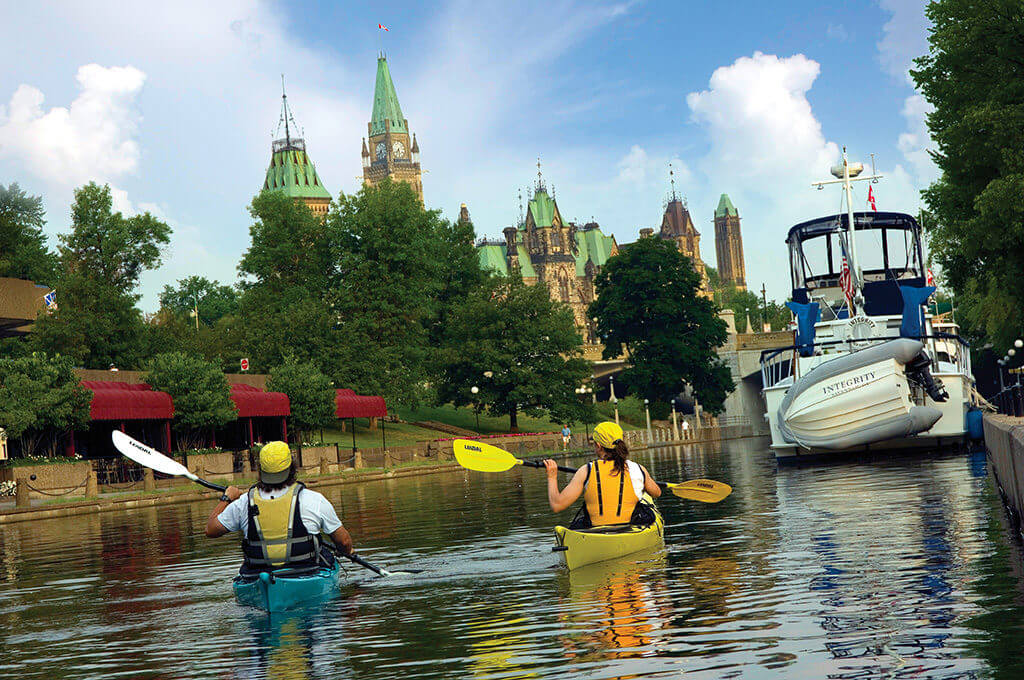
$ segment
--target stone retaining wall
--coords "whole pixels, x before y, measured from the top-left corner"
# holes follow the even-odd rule
[[[999,489],[1004,501],[1017,523],[1024,515],[1024,418],[989,413],[984,415],[984,427],[985,443]]]
[[[11,481],[24,480],[29,486],[31,496],[35,498],[51,495],[57,495],[74,490],[80,495],[84,493],[84,483],[92,467],[90,461],[79,461],[69,463],[12,467],[0,469],[0,481]],[[38,493],[31,489],[37,489],[46,493]]]

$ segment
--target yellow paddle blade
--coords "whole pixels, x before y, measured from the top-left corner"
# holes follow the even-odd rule
[[[503,449],[479,441],[460,439],[456,439],[453,444],[454,451],[457,462],[462,466],[471,470],[483,472],[504,472],[523,462]]]
[[[703,479],[697,479],[681,483],[671,483],[667,484],[668,489],[675,495],[681,498],[709,503],[717,503],[731,494],[732,488],[727,484],[713,480]]]

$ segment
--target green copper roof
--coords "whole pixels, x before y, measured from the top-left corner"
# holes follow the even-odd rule
[[[732,203],[728,195],[723,193],[720,198],[718,206],[715,212],[715,217],[730,216],[734,216],[738,217],[738,212]]]
[[[320,198],[331,199],[331,194],[323,186],[313,164],[305,151],[293,147],[286,150],[280,150],[273,153],[270,165],[267,170],[264,189],[282,192],[286,195],[293,198]]]
[[[545,189],[539,189],[529,201],[528,206],[529,212],[533,216],[534,222],[537,227],[548,227],[552,226],[555,213],[555,205],[554,201],[547,193]]]
[[[371,122],[371,135],[381,134],[385,133],[385,120],[390,121],[391,132],[408,133],[385,56],[379,57]]]
[[[488,244],[477,247],[482,268],[506,276],[510,273],[508,267],[506,255],[507,251],[507,245]],[[517,244],[520,273],[523,278],[531,278],[536,277],[536,273],[529,258],[529,253],[523,244]]]
[[[589,230],[576,232],[576,239],[578,250],[576,257],[575,267],[577,276],[584,276],[586,272],[586,264],[588,260],[593,261],[598,267],[602,267],[610,258],[615,238],[603,234],[598,228]]]

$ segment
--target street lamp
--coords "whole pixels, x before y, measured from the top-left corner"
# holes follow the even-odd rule
[[[477,432],[479,433],[480,429],[479,422],[479,404],[478,401],[474,409],[476,417],[476,422]],[[476,386],[472,386],[470,390],[473,395],[477,395],[479,392],[479,388]]]
[[[647,438],[649,444],[652,441],[651,424],[649,409],[649,399],[644,399],[645,410],[647,431]]]
[[[1014,345],[1016,348],[1020,348],[1024,347],[1024,340],[1020,339],[1016,339],[1018,340],[1015,340]]]
[[[586,385],[582,385],[574,391],[576,394],[580,395],[585,405],[585,399],[587,394],[592,394],[594,390]],[[585,431],[587,440],[589,440],[589,413],[584,416]]]
[[[615,421],[616,425],[619,425],[618,399],[613,396],[611,400],[613,404],[614,409]]]
[[[679,440],[679,434],[677,420],[676,402],[676,398],[674,396],[671,401],[671,405],[672,409],[671,413],[672,419],[672,424],[673,440]]]

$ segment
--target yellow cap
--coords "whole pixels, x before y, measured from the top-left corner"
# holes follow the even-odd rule
[[[287,479],[292,460],[290,449],[284,441],[272,441],[263,446],[260,452],[260,475],[262,480],[269,483],[282,483]]]
[[[622,428],[613,422],[607,421],[598,424],[593,430],[593,438],[596,443],[606,449],[610,450],[614,448],[616,441],[622,440],[624,434]]]

